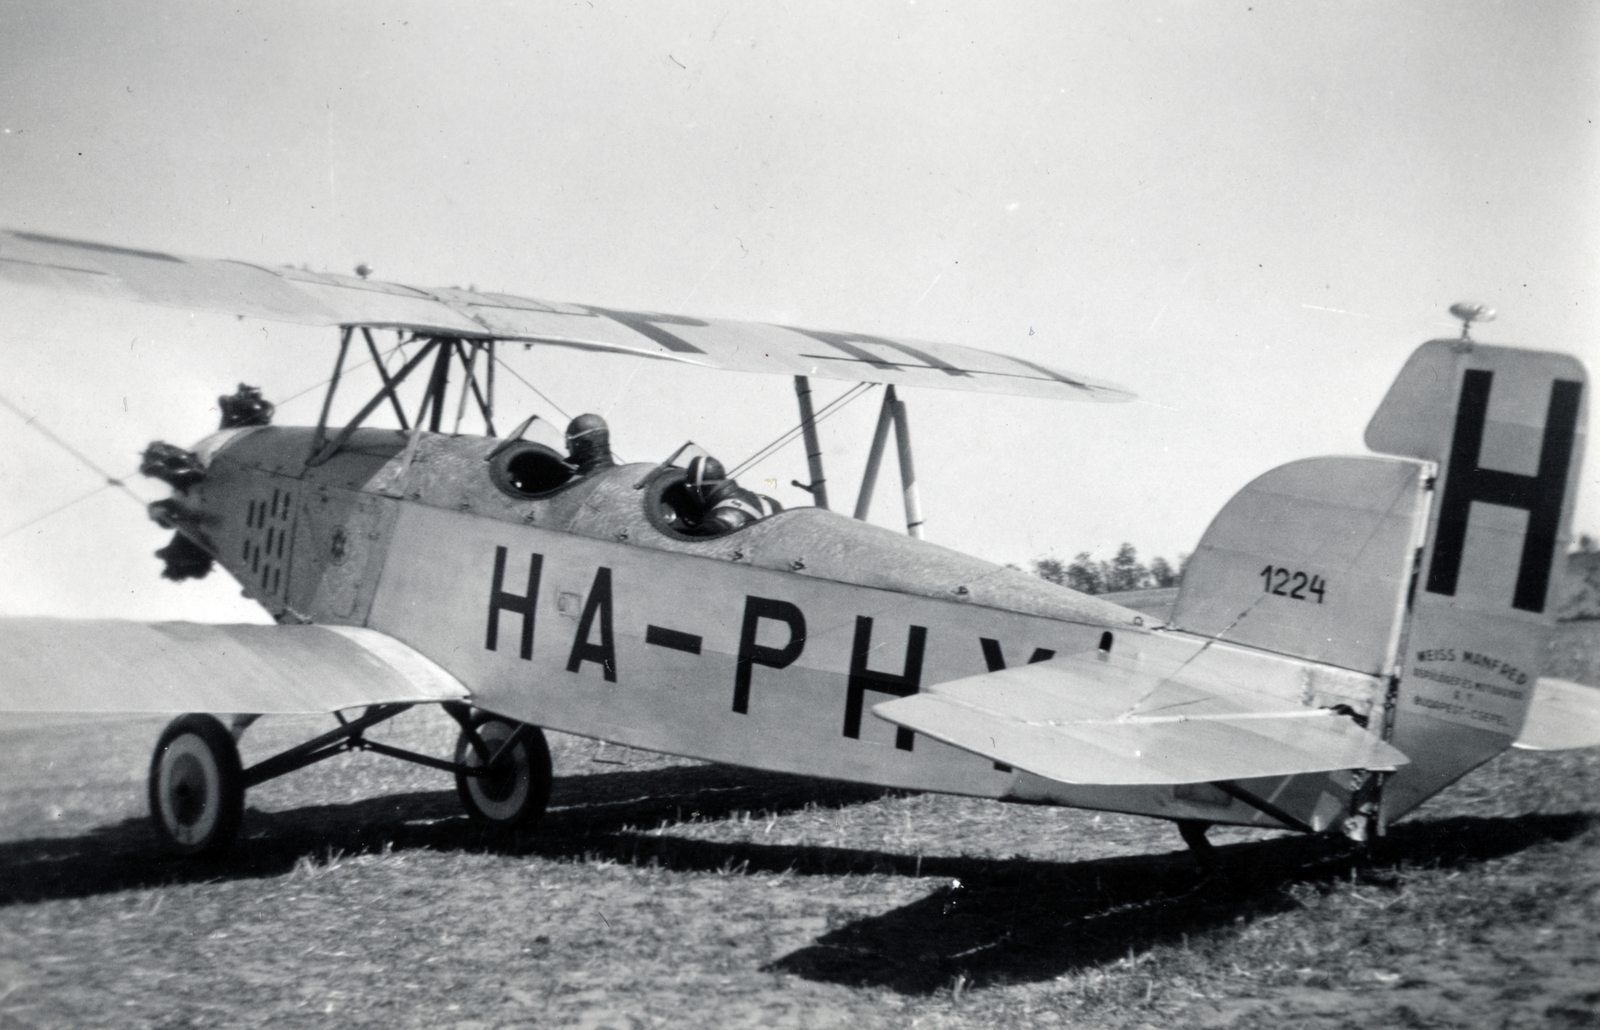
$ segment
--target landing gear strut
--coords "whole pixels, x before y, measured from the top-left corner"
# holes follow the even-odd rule
[[[1215,866],[1215,847],[1207,838],[1207,833],[1212,824],[1202,820],[1177,820],[1177,826],[1181,836],[1190,849],[1201,869],[1209,873]]]
[[[451,702],[443,707],[463,728],[451,762],[364,738],[364,730],[409,710],[410,704],[372,705],[354,719],[335,712],[339,727],[244,769],[235,740],[254,717],[235,717],[235,732],[211,714],[186,714],[170,722],[159,739],[150,766],[148,792],[153,824],[164,850],[179,858],[216,858],[226,852],[240,829],[246,789],[353,749],[370,751],[455,774],[460,800],[473,821],[509,832],[529,828],[538,821],[547,806],[552,780],[551,757],[541,728],[473,710],[463,703]]]

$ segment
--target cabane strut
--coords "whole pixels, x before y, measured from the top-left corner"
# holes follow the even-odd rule
[[[415,434],[426,422],[429,432],[440,432],[446,403],[452,361],[458,361],[464,373],[452,432],[459,435],[470,395],[483,421],[486,435],[496,436],[493,424],[495,340],[431,337],[393,374],[389,373],[368,327],[344,326],[341,330],[340,345],[335,367],[326,390],[307,465],[320,466],[339,452],[368,417],[386,401],[391,405],[403,430]],[[343,374],[352,336],[359,327],[381,381],[381,386],[332,439],[328,437],[330,411]],[[431,354],[434,359],[428,382],[414,419],[408,420],[398,393],[399,388]],[[480,351],[486,355],[484,372],[477,370]],[[403,336],[396,350],[417,339],[406,340]]]

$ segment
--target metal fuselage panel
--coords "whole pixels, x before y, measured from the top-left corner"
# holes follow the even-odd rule
[[[668,753],[763,769],[907,788],[1222,822],[1277,826],[1272,819],[1212,788],[1108,787],[1065,784],[1020,772],[878,720],[870,710],[876,702],[996,668],[1096,648],[1105,634],[1147,633],[1140,614],[837,515],[803,508],[726,537],[694,541],[665,538],[642,515],[647,491],[632,490],[638,470],[614,469],[547,500],[510,499],[489,483],[483,458],[494,441],[424,436],[408,467],[396,434],[379,434],[322,466],[304,468],[308,432],[264,428],[218,454],[205,487],[205,522],[221,528],[213,553],[248,589],[261,575],[245,542],[266,531],[251,524],[263,501],[270,522],[274,488],[292,496],[287,580],[277,592],[250,591],[281,619],[370,626],[419,650],[468,685],[478,707],[549,728]],[[1305,793],[1312,804],[1328,789],[1325,776],[1276,784],[1264,794]]]
[[[307,469],[305,459],[310,452],[310,430],[268,428],[253,429],[221,445],[209,460],[205,479],[177,496],[192,517],[182,528],[237,578],[247,594],[281,621],[362,624],[385,557],[386,529],[396,513],[399,502],[367,491],[364,486],[400,451],[404,438],[383,430],[364,434],[359,442],[324,465]]]
[[[1037,649],[1080,651],[1096,647],[1101,629],[637,547],[407,504],[398,519],[368,625],[411,643],[473,687],[475,704],[520,720],[630,745],[748,766],[918,789],[1002,797],[1015,777],[979,758],[925,738],[913,738],[870,714],[874,702],[986,670],[983,637],[997,642],[1007,659],[1021,664]]]
[[[872,717],[872,704],[927,686],[984,672],[996,651],[1009,664],[1025,663],[1041,649],[1059,654],[1094,649],[1106,627],[1033,616],[610,542],[407,503],[399,515],[369,623],[426,653],[474,689],[474,704],[522,721],[647,749],[756,768],[906,788],[1226,822],[1274,825],[1272,820],[1213,789],[1112,788],[1063,784],[1018,772]],[[1320,777],[1306,777],[1312,805],[1330,786]],[[1282,796],[1287,782],[1267,791]]]
[[[246,595],[277,616],[290,606],[294,546],[302,483],[293,476],[230,456],[211,461],[205,480],[178,496],[192,516],[180,528],[210,553],[239,581]]]

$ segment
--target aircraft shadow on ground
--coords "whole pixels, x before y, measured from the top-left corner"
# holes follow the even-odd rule
[[[1121,959],[1136,951],[1296,907],[1290,886],[1323,884],[1347,877],[1358,864],[1367,882],[1395,880],[1395,864],[1451,869],[1471,866],[1544,843],[1573,839],[1595,824],[1597,816],[1579,813],[1418,820],[1394,827],[1382,844],[1364,856],[1340,838],[1290,836],[1218,847],[1215,874],[1203,877],[1187,855],[1139,855],[1073,863],[944,861],[932,868],[959,877],[961,887],[947,886],[910,905],[840,927],[766,967],[820,981],[888,987],[903,993],[926,993],[948,987],[957,975],[976,986],[994,982],[1039,981]]]
[[[717,820],[745,810],[780,815],[810,806],[843,807],[877,800],[889,793],[885,789],[714,765],[700,765],[558,777],[553,787],[550,812],[526,838],[515,842],[479,829],[466,818],[454,791],[424,791],[387,795],[350,803],[319,805],[269,812],[247,807],[239,841],[221,861],[175,860],[162,854],[148,818],[132,818],[100,826],[78,836],[39,838],[0,843],[0,906],[183,883],[282,876],[303,859],[380,850],[515,851],[555,858],[614,857],[622,861],[660,862],[687,869],[723,867],[728,849],[643,833],[695,819]],[[823,872],[830,862],[784,860],[778,868],[803,865]],[[681,858],[672,851],[677,845],[690,845]]]
[[[692,839],[669,831],[686,820],[721,820],[742,811],[779,815],[812,806],[842,808],[876,800],[892,792],[877,788],[709,765],[570,776],[556,780],[550,813],[526,840],[509,846],[470,825],[451,791],[418,792],[276,812],[247,811],[243,837],[224,862],[175,861],[161,857],[147,819],[129,819],[74,837],[0,843],[0,906],[183,883],[281,876],[303,859],[384,849],[456,851],[510,850],[557,859],[601,858],[686,871],[813,875],[881,873],[938,877],[947,883],[914,903],[839,927],[765,967],[809,979],[922,993],[945,988],[958,974],[974,985],[1000,981],[1037,981],[1122,958],[1129,952],[1294,907],[1291,885],[1326,883],[1348,875],[1359,856],[1339,839],[1290,836],[1217,847],[1218,874],[1203,879],[1186,853],[1144,854],[1077,862],[918,856],[873,849]],[[1584,833],[1598,817],[1581,813],[1416,820],[1400,824],[1366,862],[1369,878],[1400,858],[1419,867],[1464,867]]]

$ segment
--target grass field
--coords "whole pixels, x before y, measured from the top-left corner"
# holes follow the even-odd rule
[[[1600,1015],[1600,752],[1508,753],[1431,802],[1367,855],[1332,839],[1218,830],[1220,870],[1202,878],[1169,824],[1132,818],[875,790],[622,752],[572,738],[553,739],[558,778],[550,815],[520,848],[493,848],[462,817],[448,776],[370,756],[349,755],[251,791],[243,838],[225,864],[161,862],[143,812],[144,764],[163,721],[33,722],[0,728],[0,1027],[704,1027],[1597,1026]],[[1548,672],[1588,680],[1600,651],[1600,622],[1565,626]],[[412,713],[389,729],[390,741],[445,753],[455,726],[437,713]],[[300,740],[321,721],[265,720],[246,735],[246,761]]]

